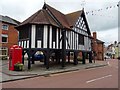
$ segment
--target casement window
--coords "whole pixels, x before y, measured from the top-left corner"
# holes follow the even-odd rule
[[[78,44],[80,45],[84,45],[84,35],[80,35],[79,33],[78,38]]]
[[[8,35],[6,35],[2,34],[2,43],[8,43]]]
[[[53,27],[52,32],[52,40],[55,41],[56,41],[56,36],[57,32],[56,34],[56,29],[57,28]]]
[[[37,40],[42,40],[43,39],[43,35],[44,31],[43,33],[44,27],[40,25],[37,25],[36,28],[36,36]]]
[[[2,25],[2,30],[8,30],[9,26],[5,24]]]

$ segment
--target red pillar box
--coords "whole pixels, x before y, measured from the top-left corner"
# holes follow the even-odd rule
[[[12,71],[14,70],[14,65],[17,63],[22,63],[22,47],[21,47],[17,45],[13,45],[10,49],[9,54],[9,70],[13,70]]]

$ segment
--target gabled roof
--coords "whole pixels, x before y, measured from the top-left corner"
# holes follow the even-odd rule
[[[0,15],[0,21],[8,23],[15,25],[21,24],[20,23],[20,22],[14,19],[7,16]]]
[[[49,11],[49,13],[51,13],[55,19],[56,19],[59,24],[60,24],[65,28],[70,28],[69,24],[64,14],[57,10],[53,8],[47,4],[44,4],[43,9],[45,9]]]
[[[21,27],[21,25],[30,24],[51,24],[55,26],[58,26],[54,20],[49,16],[46,10],[42,9],[38,11],[27,19],[20,24]]]
[[[68,14],[66,14],[66,17],[69,24],[71,26],[75,25],[76,22],[81,15],[83,11],[84,10],[80,10],[80,11],[73,12]]]
[[[104,43],[104,42],[98,39],[96,39],[97,43]]]
[[[86,26],[88,30],[89,35],[91,35],[87,21],[84,13],[84,10],[78,11],[72,13],[66,14],[66,15],[57,10],[45,3],[42,9],[38,11],[23,22],[20,24],[20,26],[28,24],[50,24],[58,27],[63,28],[71,29],[72,28],[70,27],[75,25],[75,22],[77,22],[77,19],[81,16],[83,16],[83,19],[85,19]]]

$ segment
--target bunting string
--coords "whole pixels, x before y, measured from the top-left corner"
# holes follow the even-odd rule
[[[86,15],[93,15],[100,16],[104,16],[106,15],[96,14],[97,13],[104,10],[109,10],[115,8],[119,8],[120,6],[118,3],[117,5],[109,6],[103,9],[94,10],[86,12]],[[106,16],[112,18],[114,17],[112,16]]]

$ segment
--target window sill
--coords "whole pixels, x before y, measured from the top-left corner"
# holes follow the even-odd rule
[[[1,30],[8,31],[8,29],[7,29],[3,29]]]
[[[2,42],[2,44],[7,44],[9,42]]]

